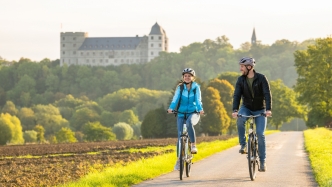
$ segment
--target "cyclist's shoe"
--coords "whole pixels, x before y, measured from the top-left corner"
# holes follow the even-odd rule
[[[192,145],[191,148],[191,153],[193,154],[197,154],[198,150],[197,151],[196,145]]]
[[[261,172],[265,172],[267,170],[266,163],[267,162],[262,161],[264,162],[260,162],[259,171]]]
[[[174,167],[174,170],[180,170],[180,160],[178,158]]]
[[[244,154],[248,153],[247,152],[247,145],[245,144],[240,146],[242,147],[240,148],[239,153]]]

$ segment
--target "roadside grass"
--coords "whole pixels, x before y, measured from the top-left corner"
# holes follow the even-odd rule
[[[141,182],[158,176],[172,171],[176,160],[176,153],[174,152],[172,153],[168,153],[158,156],[129,163],[124,166],[120,164],[107,168],[101,172],[92,172],[85,176],[80,179],[80,180],[61,185],[61,187],[74,187],[97,186],[107,187],[120,186],[130,186]],[[238,137],[225,140],[218,140],[211,142],[204,142],[197,145],[198,151],[199,149],[199,154],[195,155],[193,161],[196,162],[214,154],[232,147],[238,145]],[[278,132],[280,131],[266,131],[266,135]],[[167,148],[175,150],[177,148],[174,146],[170,146]],[[131,151],[135,151],[133,148]]]
[[[309,157],[315,178],[320,187],[332,187],[332,131],[325,128],[318,128],[316,129],[310,129],[304,131],[305,142],[305,146],[306,150],[309,154]]]

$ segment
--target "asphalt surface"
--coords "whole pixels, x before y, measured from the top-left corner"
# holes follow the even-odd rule
[[[318,186],[314,179],[313,173],[310,166],[308,156],[304,149],[304,141],[303,132],[281,132],[266,136],[267,146],[267,172],[258,172],[255,181],[250,180],[246,155],[242,155],[238,153],[240,146],[237,146],[213,155],[195,163],[192,166],[191,176],[189,178],[185,176],[182,181],[179,178],[179,171],[173,171],[167,174],[162,175],[156,178],[146,181],[134,186],[137,187],[146,187],[189,186],[193,187],[200,186],[209,187],[224,186],[269,187],[290,187],[299,186],[303,187],[308,186]]]

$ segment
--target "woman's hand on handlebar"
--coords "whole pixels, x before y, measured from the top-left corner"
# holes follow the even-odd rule
[[[168,109],[167,112],[168,113],[172,113],[175,112],[171,109]]]

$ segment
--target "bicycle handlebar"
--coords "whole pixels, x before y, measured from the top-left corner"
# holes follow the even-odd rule
[[[237,117],[247,117],[248,118],[253,117],[253,118],[257,117],[262,116],[266,117],[266,113],[260,113],[262,114],[255,115],[245,116],[247,115],[238,114]]]
[[[183,113],[185,112],[181,112],[174,110],[173,109],[171,113],[175,114],[179,113],[184,114],[193,114],[194,113],[199,114],[201,113],[197,111],[191,112],[187,112]],[[168,111],[165,112],[170,113]]]

